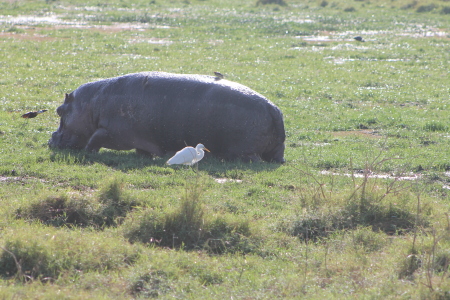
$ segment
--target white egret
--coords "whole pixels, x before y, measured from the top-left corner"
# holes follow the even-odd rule
[[[210,152],[203,144],[198,144],[195,148],[191,147],[186,147],[179,151],[172,157],[166,163],[170,165],[175,164],[181,164],[188,165],[192,166],[193,165],[199,161],[204,157],[204,152],[203,150]]]

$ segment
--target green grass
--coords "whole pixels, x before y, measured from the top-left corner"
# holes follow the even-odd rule
[[[449,270],[450,254],[449,196],[450,176],[450,90],[448,86],[450,53],[449,4],[445,1],[293,1],[227,1],[210,0],[170,1],[18,1],[1,1],[0,40],[2,51],[0,85],[0,240],[0,298],[81,299],[185,298],[190,299],[312,299],[383,298],[448,299],[450,288]],[[152,159],[127,151],[101,150],[99,154],[49,150],[47,142],[60,123],[55,110],[63,102],[64,94],[87,82],[128,73],[154,70],[212,75],[214,70],[267,96],[283,111],[287,136],[285,164],[224,162],[208,157],[200,162],[197,171],[164,165],[168,157]],[[50,109],[34,119],[21,119],[21,114],[36,109]],[[365,39],[364,43],[353,40],[358,34]]]

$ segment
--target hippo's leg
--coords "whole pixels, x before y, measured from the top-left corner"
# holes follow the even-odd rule
[[[253,153],[254,154],[250,154],[244,155],[240,157],[242,161],[246,162],[250,162],[254,163],[259,162],[261,161],[261,157],[257,154]]]
[[[139,140],[135,145],[136,151],[139,154],[162,157],[165,154],[160,147],[156,144],[150,141]]]
[[[260,162],[261,160],[261,156],[255,153],[242,153],[228,152],[220,157],[230,161],[240,160],[243,162],[248,163],[252,162],[253,163]]]
[[[152,157],[155,156],[151,153],[145,150],[140,149],[136,149],[136,153],[139,155],[148,156]]]
[[[108,140],[108,133],[106,129],[101,128],[96,130],[89,140],[89,141],[85,148],[86,151],[94,152],[98,152],[102,146],[106,145],[105,144]]]
[[[285,145],[283,144],[281,144],[277,146],[272,150],[268,152],[262,154],[262,157],[264,161],[270,162],[283,163],[285,162],[284,155]]]

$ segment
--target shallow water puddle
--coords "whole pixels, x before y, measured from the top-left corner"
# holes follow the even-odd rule
[[[446,189],[450,189],[450,185],[444,185],[443,188]],[[444,173],[445,175],[446,176],[450,177],[450,172],[446,172]]]
[[[214,180],[218,183],[224,184],[223,183],[231,182],[242,183],[242,180],[237,179],[221,178],[215,178]]]
[[[319,172],[322,175],[341,176],[357,178],[361,178],[380,179],[391,179],[397,181],[411,181],[418,180],[422,178],[422,174],[411,173],[400,175],[396,175],[384,173],[375,173],[369,170],[367,174],[364,174],[364,172],[356,172],[352,174],[350,173],[340,173],[324,170]],[[442,188],[450,190],[450,185],[443,185]],[[450,176],[450,172],[444,173],[448,176]]]
[[[86,22],[62,20],[58,15],[51,14],[46,16],[32,16],[28,15],[16,16],[5,16],[0,15],[0,23],[4,23],[14,25],[27,25],[50,24],[60,24],[75,25],[86,24]]]
[[[395,36],[420,37],[445,37],[450,38],[450,33],[443,29],[431,27],[411,27],[401,31],[388,31],[384,30],[376,31],[372,30],[368,31],[356,31],[334,32],[322,32],[318,35],[308,36],[299,36],[295,37],[305,41],[312,42],[353,42],[351,43],[362,45],[362,42],[357,41],[353,38],[360,35],[364,40],[364,42],[372,42],[376,41],[376,36],[386,36],[391,37]]]
[[[64,20],[61,15],[50,14],[46,16],[30,16],[26,15],[20,16],[8,16],[0,15],[0,24],[9,24],[12,26],[21,26],[44,25],[52,25],[53,28],[58,29],[70,28],[93,29],[109,31],[136,30],[141,31],[151,28],[166,29],[170,29],[170,26],[163,26],[145,23],[135,22],[118,22],[107,25],[100,25],[90,24],[86,21],[70,20]]]
[[[387,179],[394,179],[399,181],[410,180],[417,180],[422,178],[421,174],[410,173],[406,175],[402,175],[400,176],[384,173],[380,173],[378,174],[371,171],[370,171],[366,174],[358,172],[352,173],[354,174],[348,173],[338,173],[324,170],[319,172],[321,173],[319,174],[325,175],[342,176],[358,178],[363,178],[368,177],[366,178]]]
[[[347,41],[354,41],[354,39],[352,38],[340,38],[329,36],[302,36],[296,38],[300,38],[305,41],[312,42],[328,42]]]

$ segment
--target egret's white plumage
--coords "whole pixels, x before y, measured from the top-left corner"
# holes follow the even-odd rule
[[[192,165],[196,163],[201,160],[204,156],[204,152],[203,150],[210,152],[203,144],[198,144],[195,148],[191,147],[186,147],[179,151],[172,157],[167,161],[167,164],[171,165],[173,164],[177,164]]]

